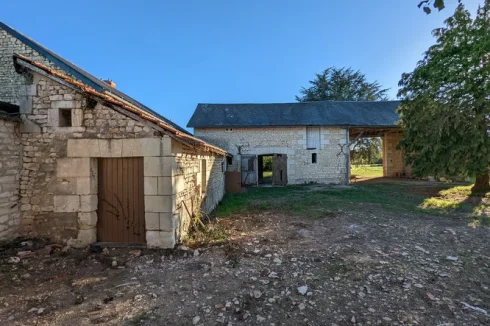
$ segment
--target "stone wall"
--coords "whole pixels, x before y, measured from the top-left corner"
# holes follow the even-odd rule
[[[173,140],[173,149],[175,164],[173,171],[174,184],[173,191],[173,195],[175,199],[174,216],[175,229],[177,229],[177,238],[185,238],[190,227],[192,215],[205,214],[211,213],[221,200],[225,193],[225,176],[224,171],[225,157],[201,151],[188,147]]]
[[[135,150],[145,150],[144,144],[131,144],[132,139],[157,137],[158,133],[145,122],[137,121],[110,108],[99,104],[88,108],[86,98],[81,94],[44,76],[33,74],[31,91],[32,109],[24,112],[24,124],[32,123],[29,132],[22,132],[22,143],[24,150],[23,166],[20,184],[20,198],[22,215],[21,224],[23,233],[34,236],[46,236],[60,242],[70,239],[78,239],[85,233],[84,242],[94,240],[94,230],[96,222],[97,197],[96,186],[96,159],[105,146],[110,146],[115,155],[134,156]],[[60,127],[58,121],[60,108],[72,110],[72,127]],[[75,142],[68,146],[71,140],[101,140],[92,146],[78,146]],[[158,143],[158,156],[160,152],[160,138],[155,138]],[[102,143],[107,139],[113,139],[115,143]],[[123,137],[126,142],[123,147]]]
[[[46,65],[55,70],[62,70],[54,64],[29,47],[0,28],[0,86],[0,101],[8,102],[14,104],[20,105],[22,96],[26,95],[29,91],[29,86],[27,86],[24,77],[17,73],[13,64],[13,54],[20,54]]]
[[[268,128],[233,128],[233,132],[228,132],[223,128],[195,128],[195,135],[204,140],[228,151],[234,155],[233,164],[229,167],[229,171],[239,171],[240,155],[237,154],[240,146],[242,155],[287,154],[287,172],[289,184],[300,184],[313,182],[339,184],[346,183],[347,179],[346,163],[348,150],[346,146],[346,130],[341,128],[320,127],[320,148],[313,150],[308,150],[306,144],[306,127],[272,127]],[[312,153],[317,153],[317,163],[312,163]]]
[[[404,155],[403,151],[397,148],[398,144],[402,138],[402,132],[396,133],[385,133],[383,140],[383,176],[390,177],[411,176],[411,168],[405,165],[404,159]]]
[[[20,172],[22,164],[22,149],[18,122],[8,120],[0,117],[0,209],[0,240],[10,239],[16,236],[18,231],[18,227],[20,222],[20,215],[18,202],[19,196],[19,184]]]

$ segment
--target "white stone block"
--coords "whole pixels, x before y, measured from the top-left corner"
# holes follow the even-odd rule
[[[111,139],[109,142],[109,156],[106,157],[122,157],[122,152],[123,140],[121,139]]]
[[[133,157],[134,155],[136,144],[136,140],[134,139],[122,139],[122,157]]]
[[[78,224],[80,229],[91,229],[96,227],[98,218],[97,217],[97,213],[95,212],[82,212],[78,213]]]
[[[98,200],[98,196],[96,195],[84,195],[80,196],[80,211],[83,212],[90,212],[95,211],[97,210]]]
[[[163,171],[164,158],[162,157],[144,157],[144,175],[145,177],[156,176],[164,176]],[[123,155],[124,153],[124,148],[123,150]]]
[[[159,231],[160,229],[160,213],[145,213],[145,226],[146,230],[151,231]]]
[[[171,156],[172,154],[172,144],[174,141],[169,136],[165,135],[161,138],[161,148],[162,156]]]
[[[80,196],[74,195],[63,195],[59,196],[54,196],[53,201],[54,199],[54,212],[76,212],[79,210],[80,206]]]
[[[145,212],[153,212],[157,213],[162,212],[173,212],[174,206],[174,197],[172,196],[146,196],[145,194]]]
[[[73,109],[71,113],[72,119],[72,126],[75,127],[81,127],[83,124],[83,113],[82,109]]]
[[[147,195],[157,195],[158,193],[158,177],[144,177],[144,194]]]
[[[96,176],[92,176],[88,177],[80,177],[76,179],[76,193],[79,195],[90,195],[97,194],[98,192],[97,180]]]
[[[161,231],[173,232],[177,229],[179,218],[180,217],[176,214],[168,213],[160,213],[159,217],[160,221],[159,223]]]
[[[175,238],[175,234],[172,232],[150,231],[146,231],[146,237],[147,247],[150,248],[174,248],[174,247],[176,243]]]
[[[158,157],[162,156],[161,153],[161,143],[160,138],[154,137],[156,138],[145,138],[137,139],[138,147],[136,148],[140,151],[135,151],[135,156],[148,157]]]
[[[173,191],[172,177],[158,177],[158,195],[171,195],[175,194],[174,189]]]
[[[54,109],[77,109],[82,107],[82,105],[81,101],[73,101],[61,100],[59,101],[51,101],[51,108]]]
[[[157,157],[161,156],[161,145],[160,138],[154,137],[156,138],[148,138],[126,139],[122,139],[122,157]]]

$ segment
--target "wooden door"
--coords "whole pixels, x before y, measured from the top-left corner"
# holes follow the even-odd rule
[[[99,242],[146,243],[145,226],[144,193],[143,162],[143,158],[100,158],[98,164],[98,207],[97,238]]]
[[[284,186],[286,186],[288,182],[287,177],[287,155],[285,154],[274,154],[273,159],[272,166],[273,164],[273,185]]]

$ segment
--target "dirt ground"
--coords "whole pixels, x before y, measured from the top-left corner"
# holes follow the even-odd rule
[[[456,214],[441,216],[386,211],[375,203],[359,203],[354,211],[341,211],[318,218],[285,215],[273,212],[265,212],[235,215],[219,220],[231,234],[225,244],[191,249],[186,247],[174,250],[103,249],[96,247],[91,251],[48,246],[40,240],[20,240],[0,250],[0,325],[327,325],[490,325],[490,230],[487,226],[471,227],[466,216]],[[31,251],[38,255],[19,258],[18,251]]]

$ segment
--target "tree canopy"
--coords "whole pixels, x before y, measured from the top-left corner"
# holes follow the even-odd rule
[[[479,8],[475,19],[471,18],[470,14],[461,3],[453,16],[445,20],[445,27],[434,30],[433,34],[436,38],[436,44],[429,48],[413,72],[403,74],[399,84],[400,88],[398,95],[402,100],[400,112],[404,135],[400,145],[407,154],[407,163],[412,164],[413,172],[419,176],[436,175],[468,175],[478,177],[473,190],[478,191],[490,191],[488,170],[490,165],[490,1],[486,0],[484,6]]]
[[[355,71],[350,68],[341,68],[331,67],[326,69],[321,73],[317,74],[314,80],[309,81],[311,86],[300,90],[301,96],[296,96],[296,100],[300,102],[319,101],[330,100],[335,101],[370,101],[383,100],[387,99],[387,93],[388,89],[383,89],[377,81],[372,82],[368,82],[365,75],[359,71]]]

